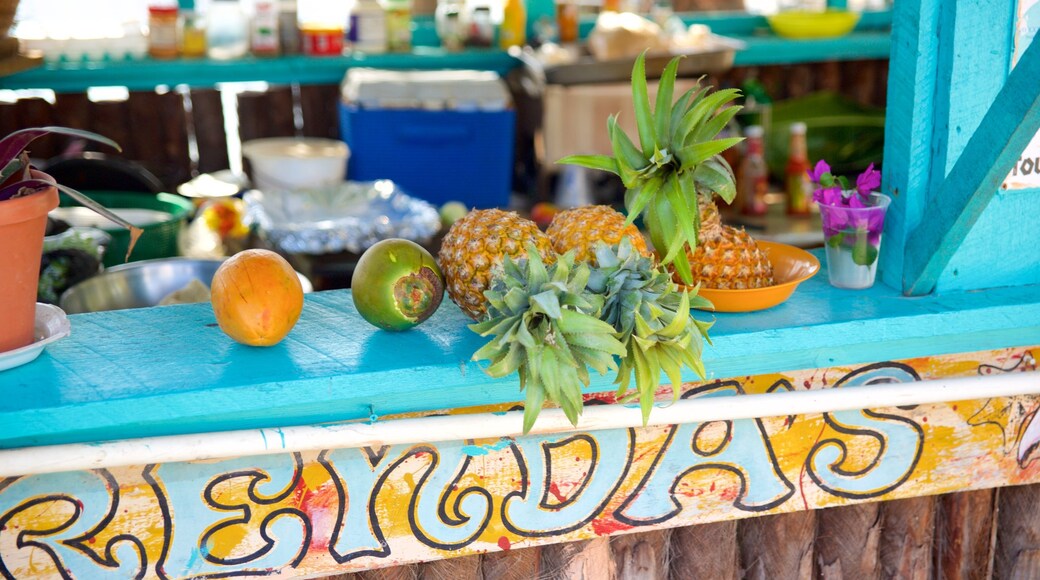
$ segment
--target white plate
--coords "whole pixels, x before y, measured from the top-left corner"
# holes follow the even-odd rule
[[[36,303],[34,331],[34,343],[11,351],[0,353],[0,371],[26,364],[36,359],[48,344],[65,337],[69,335],[71,326],[65,312],[58,307],[50,304]]]

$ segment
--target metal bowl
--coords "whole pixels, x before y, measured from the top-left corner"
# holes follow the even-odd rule
[[[163,297],[184,287],[195,278],[209,286],[216,271],[223,261],[217,260],[202,260],[186,258],[165,258],[129,263],[109,268],[102,273],[70,288],[61,295],[60,307],[69,314],[156,306]],[[313,292],[313,287],[309,280],[297,272],[305,293]]]

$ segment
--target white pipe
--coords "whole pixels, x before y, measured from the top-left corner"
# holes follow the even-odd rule
[[[0,450],[0,477],[92,469],[329,449],[521,436],[522,410],[503,413],[481,413],[344,424],[306,426],[155,437],[86,444],[82,443]],[[649,426],[825,413],[839,411],[939,403],[997,397],[1040,394],[1040,372],[1021,372],[985,377],[960,378],[764,394],[684,399],[670,405],[656,407],[649,417]],[[577,428],[573,427],[560,409],[543,409],[532,431],[531,435],[577,431],[591,431],[642,426],[641,414],[637,406],[608,405],[586,407]]]

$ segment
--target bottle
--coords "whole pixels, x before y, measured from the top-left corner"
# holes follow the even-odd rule
[[[249,42],[249,26],[248,21],[237,0],[211,0],[207,17],[207,53],[210,58],[218,60],[226,60],[240,58],[248,54]]]
[[[578,32],[579,12],[578,5],[576,0],[557,0],[556,5],[556,9],[559,44],[568,44],[578,42]]]
[[[499,45],[501,49],[506,50],[513,46],[523,46],[526,42],[526,8],[524,4],[524,0],[506,0],[503,13],[503,20],[499,34]]]
[[[178,41],[177,37],[178,19],[178,7],[176,3],[164,2],[153,2],[148,5],[149,22],[148,53],[152,58],[161,59],[175,59],[178,55]]]
[[[387,30],[386,15],[382,7],[377,0],[358,0],[351,15],[350,38],[355,50],[367,53],[382,53],[387,51]]]
[[[738,185],[738,193],[742,201],[742,211],[747,215],[762,215],[766,213],[765,197],[768,185],[768,169],[764,158],[763,131],[762,127],[758,125],[753,125],[745,128],[746,146],[746,152],[740,166],[740,177]]]
[[[250,50],[254,56],[276,56],[280,53],[279,36],[279,20],[277,8],[272,0],[257,0],[254,5],[254,15],[252,21],[250,40]]]
[[[791,123],[789,150],[785,173],[785,179],[788,213],[792,215],[805,215],[810,213],[812,204],[810,192],[812,188],[808,173],[810,167],[807,154],[806,135],[806,124],[801,122]]]
[[[412,35],[411,30],[412,21],[411,12],[411,0],[385,0],[385,7],[386,37],[387,50],[391,52],[411,52]]]
[[[458,0],[439,0],[435,12],[435,23],[437,33],[442,45],[446,50],[454,52],[462,50],[465,40],[465,31],[462,17],[464,10],[464,3]]]
[[[200,58],[205,56],[207,45],[205,20],[201,13],[195,10],[194,0],[179,0],[180,8],[180,14],[178,30],[178,48],[181,56],[185,58]]]
[[[283,54],[299,54],[301,49],[300,35],[298,21],[296,0],[280,0],[279,5],[278,18],[279,44]]]

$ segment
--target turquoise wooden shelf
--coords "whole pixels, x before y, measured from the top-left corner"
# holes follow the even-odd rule
[[[515,402],[522,399],[516,375],[494,381],[469,359],[483,342],[465,326],[470,322],[454,304],[447,301],[431,319],[413,331],[395,334],[378,330],[358,316],[348,290],[310,294],[298,325],[282,343],[266,349],[237,345],[218,329],[210,304],[131,310],[71,316],[72,335],[48,347],[36,362],[0,373],[0,448],[341,421],[383,415]],[[828,285],[826,267],[782,305],[759,313],[718,315],[711,332],[714,345],[705,349],[704,362],[713,379],[1040,344],[1040,287],[1030,286],[908,298],[881,283],[866,291],[839,290]],[[595,378],[588,392],[613,392],[612,376]],[[691,372],[684,380],[698,380]]]
[[[432,19],[418,19],[413,37],[417,45],[411,53],[383,54],[356,54],[340,57],[316,57],[294,56],[275,58],[248,58],[232,61],[192,60],[159,61],[150,59],[117,61],[73,62],[49,62],[39,68],[0,78],[0,89],[51,89],[57,92],[80,92],[96,86],[122,86],[132,90],[149,90],[159,85],[176,86],[209,87],[222,82],[263,81],[274,84],[337,84],[348,68],[361,66],[391,69],[466,69],[489,70],[503,74],[520,65],[519,61],[497,49],[472,49],[461,52],[448,52],[438,46]],[[810,40],[791,40],[778,37],[770,32],[764,17],[730,13],[684,15],[685,22],[707,24],[714,32],[744,41],[748,47],[736,55],[735,66],[746,66],[805,63],[834,60],[886,59],[890,51],[890,12],[866,13],[854,32],[842,38]],[[582,22],[582,36],[592,28],[592,20]]]

